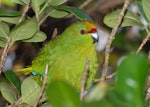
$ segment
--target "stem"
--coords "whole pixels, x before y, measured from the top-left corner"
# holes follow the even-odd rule
[[[86,62],[85,69],[83,74],[81,86],[80,95],[80,100],[83,101],[84,97],[85,86],[86,84],[88,74],[88,70],[90,63],[89,59],[87,58],[86,57]]]
[[[39,26],[45,21],[48,16],[48,14],[46,14],[41,20],[39,23]]]
[[[10,48],[10,44],[11,38],[9,36],[8,38],[3,51],[0,62],[0,75],[2,71],[2,69],[6,61],[7,56],[9,48]]]
[[[148,34],[143,40],[141,44],[137,50],[136,53],[137,54],[141,51],[143,47],[149,39],[150,37],[150,33],[148,33]]]
[[[118,29],[120,24],[121,24],[123,18],[126,10],[130,2],[130,0],[125,0],[124,4],[119,16],[118,16],[116,24],[111,33],[109,37],[109,38],[108,42],[106,46],[105,57],[104,68],[102,72],[102,75],[100,79],[102,81],[104,81],[107,73],[109,61],[110,51],[111,44],[115,37],[115,35]]]
[[[30,2],[30,0],[27,0],[27,5],[26,5],[22,14],[18,22],[18,24],[22,22],[25,16],[27,11],[28,11]]]

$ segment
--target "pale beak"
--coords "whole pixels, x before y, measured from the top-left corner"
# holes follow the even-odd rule
[[[99,38],[99,36],[97,32],[93,32],[91,35],[94,41],[95,42],[93,43],[98,42]]]

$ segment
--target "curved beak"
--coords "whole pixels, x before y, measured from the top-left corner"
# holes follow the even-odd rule
[[[91,35],[93,39],[93,43],[98,42],[99,38],[99,36],[97,32],[93,32]]]

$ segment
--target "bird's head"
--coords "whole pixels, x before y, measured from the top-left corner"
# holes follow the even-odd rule
[[[94,41],[94,42],[98,42],[99,36],[97,32],[96,26],[93,22],[87,21],[83,21],[83,22],[85,25],[86,26],[85,29],[81,29],[80,32],[82,35],[89,34],[90,34]]]
[[[67,38],[70,37],[70,40],[75,40],[75,38],[78,38],[81,39],[79,38],[83,39],[87,37],[88,38],[92,37],[91,38],[93,39],[94,43],[97,42],[98,42],[99,37],[96,29],[96,25],[92,22],[91,21],[83,20],[84,21],[80,21],[76,22],[69,27],[65,30],[66,34],[65,32],[65,36],[67,36]],[[69,33],[67,33],[68,31]],[[68,36],[66,35],[68,34]]]

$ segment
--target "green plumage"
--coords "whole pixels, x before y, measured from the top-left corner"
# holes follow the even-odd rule
[[[89,71],[87,80],[87,84],[86,88],[88,88],[92,82],[95,76],[97,69],[97,57],[95,49],[95,46],[92,39],[91,34],[87,33],[88,34],[83,34],[82,35],[81,30],[88,31],[92,29],[94,29],[90,27],[96,26],[91,22],[85,21],[79,21],[81,22],[77,22],[68,27],[63,33],[56,38],[52,40],[46,45],[42,49],[39,53],[37,57],[33,60],[31,67],[20,70],[17,71],[27,73],[35,71],[39,73],[42,73],[45,69],[46,64],[48,64],[48,82],[50,82],[52,80],[64,80],[71,84],[78,89],[82,88],[81,87],[81,84],[82,78],[86,63],[86,58],[88,58],[90,62]]]

